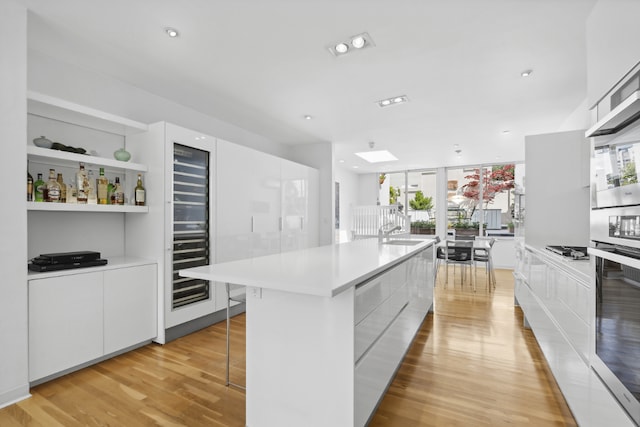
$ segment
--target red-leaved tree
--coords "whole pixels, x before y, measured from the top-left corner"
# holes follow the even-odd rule
[[[482,178],[479,169],[475,169],[473,173],[464,177],[470,181],[462,186],[462,194],[465,198],[465,208],[471,209],[470,218],[480,202],[480,189],[481,183],[483,188],[482,195],[482,200],[485,204],[485,208],[494,201],[496,194],[515,188],[514,180],[515,164],[507,164],[500,166],[495,166],[490,170],[486,168],[482,168]]]

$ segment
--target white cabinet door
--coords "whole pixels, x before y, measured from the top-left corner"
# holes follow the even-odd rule
[[[29,280],[29,380],[34,381],[94,359],[103,355],[103,272],[96,272],[42,279]]]
[[[218,140],[217,157],[216,262],[223,262],[276,253],[280,252],[280,163],[278,158],[229,142]]]
[[[104,353],[108,354],[154,338],[157,334],[157,293],[156,264],[105,271],[104,275]]]
[[[317,171],[309,167],[286,160],[281,160],[281,187],[282,221],[281,252],[303,249],[317,245],[317,206],[312,205],[312,199],[317,193]]]

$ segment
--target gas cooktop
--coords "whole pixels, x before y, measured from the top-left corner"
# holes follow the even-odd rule
[[[545,248],[551,251],[562,256],[573,259],[589,259],[587,252],[587,247],[579,246],[571,246],[553,245],[549,245]]]

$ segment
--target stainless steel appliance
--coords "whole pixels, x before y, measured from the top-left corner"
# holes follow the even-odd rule
[[[589,250],[595,261],[596,284],[595,301],[595,355],[592,359],[592,367],[636,423],[640,425],[640,249],[608,244],[599,243]]]
[[[592,181],[591,186],[592,201],[590,237],[593,245],[588,251],[593,260],[596,286],[593,301],[595,312],[595,332],[594,349],[591,366],[637,424],[640,425],[640,183],[635,163],[640,160],[640,62],[598,102],[595,110],[597,123],[585,133],[587,137],[592,137],[593,149],[591,168]]]
[[[595,141],[592,162],[592,174],[593,178],[592,195],[592,207],[597,208],[614,207],[640,205],[640,183],[635,165],[640,159],[640,126],[635,126],[624,133],[605,141]]]
[[[593,137],[594,147],[592,163],[592,175],[594,179],[592,187],[592,206],[598,208],[640,205],[640,186],[636,170],[636,159],[640,159],[640,62],[634,67],[597,104],[592,111],[595,116],[596,124],[586,132],[586,137]]]

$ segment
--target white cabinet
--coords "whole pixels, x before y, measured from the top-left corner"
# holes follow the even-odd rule
[[[154,264],[137,267],[131,267],[104,271],[104,353],[109,354],[130,346],[150,339],[156,336],[157,328],[157,303],[157,280],[156,276],[157,266]]]
[[[319,174],[315,169],[219,139],[216,154],[216,245],[215,260],[219,263],[301,249],[317,246],[319,238],[319,192]],[[226,308],[226,294],[223,284],[216,284],[217,301],[216,310]]]
[[[33,381],[70,368],[103,355],[103,309],[102,305],[103,277],[102,272],[97,272],[29,281],[29,380]]]
[[[217,223],[216,238],[216,263],[224,262],[271,254],[280,253],[280,238],[281,204],[280,159],[227,141],[217,140],[217,200],[216,219]]]
[[[156,265],[139,260],[116,259],[110,266],[70,271],[62,271],[29,275],[29,380],[36,381],[84,365],[102,357],[151,340],[156,336]]]
[[[527,200],[525,230],[525,241],[527,245],[541,246],[557,244],[579,246],[587,246],[589,239],[590,190],[589,186],[590,178],[588,165],[590,161],[589,142],[585,137],[583,130],[529,136],[525,136],[526,182],[526,196]]]
[[[381,275],[359,286],[355,291],[354,336],[355,346],[354,381],[355,403],[354,414],[356,427],[365,425],[385,392],[414,337],[433,303],[434,263],[434,253],[432,245],[413,257]]]
[[[217,224],[216,263],[265,255],[317,246],[318,242],[318,171],[312,168],[218,139],[217,150]]]
[[[132,218],[126,222],[126,250],[128,254],[153,259],[158,262],[158,342],[165,343],[165,330],[212,313],[216,310],[214,293],[208,282],[194,284],[201,293],[198,298],[182,304],[182,291],[188,284],[183,287],[177,274],[178,269],[196,266],[192,264],[174,264],[174,258],[181,251],[191,250],[174,243],[174,238],[181,233],[198,229],[204,224],[208,229],[200,238],[205,240],[206,250],[203,256],[205,263],[213,262],[214,235],[213,231],[215,204],[215,170],[216,138],[166,122],[150,124],[148,132],[129,137],[132,142],[129,150],[134,157],[141,159],[148,165],[147,181],[154,184],[146,187],[149,210],[147,218]],[[174,170],[180,166],[176,153],[180,150],[180,146],[186,147],[185,153],[191,150],[199,150],[207,158],[208,170],[202,172],[208,177],[206,205],[208,221],[174,221],[175,209],[183,206],[181,198],[189,198],[188,191],[183,188],[176,189],[178,173],[183,178],[187,172]]]
[[[590,321],[589,295],[591,284],[584,277],[584,268],[572,268],[570,262],[556,259],[554,254],[546,254],[544,249],[538,249],[527,245],[519,265],[521,269],[515,273],[515,297],[525,316],[525,324],[530,326],[558,385],[579,425],[583,426],[620,425],[632,425],[625,413],[590,367],[590,336],[593,332],[593,326]]]
[[[103,167],[108,178],[119,177],[124,188],[127,201],[124,206],[35,202],[25,202],[28,224],[28,258],[44,253],[90,250],[99,252],[108,262],[107,266],[38,273],[30,272],[28,276],[29,303],[29,381],[38,381],[152,339],[156,336],[157,326],[155,281],[156,265],[150,260],[126,258],[125,241],[125,223],[135,217],[144,222],[149,210],[148,206],[133,206],[130,201],[137,174],[147,172],[147,166],[134,156],[131,162],[121,162],[112,158],[112,152],[127,145],[127,136],[148,130],[144,124],[38,93],[28,92],[27,151],[28,168],[33,177],[52,168],[63,175],[65,183],[73,183],[80,161],[98,176],[98,168]],[[30,141],[42,135],[65,145],[84,148],[88,155],[37,147]]]
[[[317,192],[319,185],[319,175],[317,170],[286,160],[281,160],[281,202],[282,228],[280,248],[281,252],[318,246],[318,214],[319,210]]]

